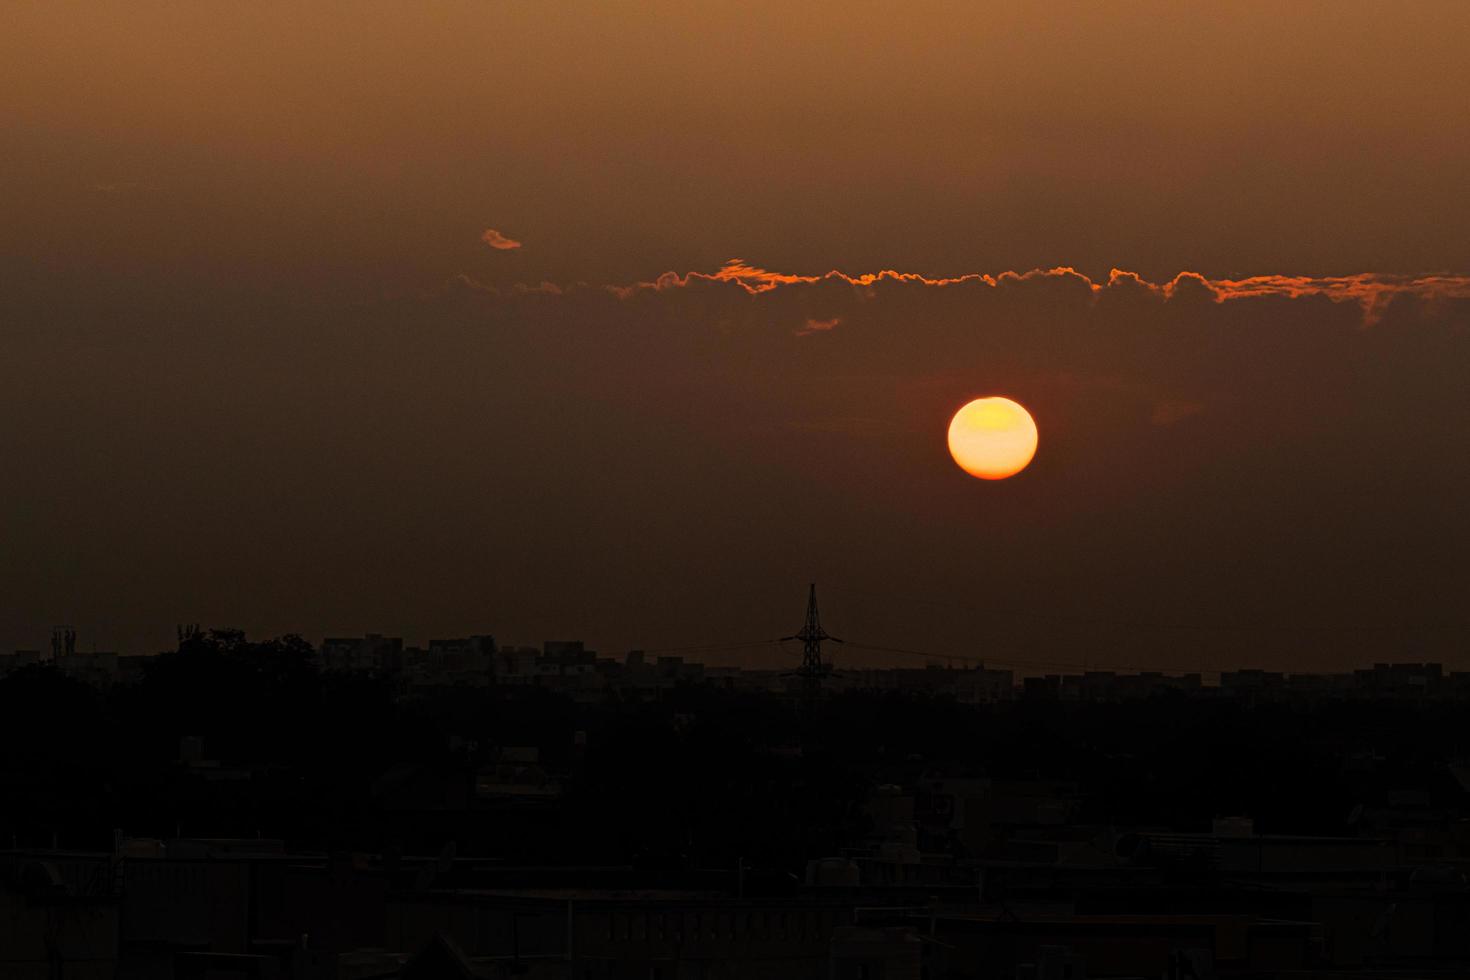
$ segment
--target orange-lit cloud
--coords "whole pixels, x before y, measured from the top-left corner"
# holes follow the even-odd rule
[[[512,250],[522,248],[521,242],[507,236],[495,229],[486,229],[480,239],[492,248],[498,250]]]
[[[908,282],[940,286],[973,281],[995,286],[997,280],[989,275],[971,274],[954,278],[928,278],[923,275],[886,270],[877,273],[850,275],[834,269],[822,275],[808,275],[777,273],[748,263],[741,259],[732,259],[714,273],[691,272],[682,277],[673,272],[667,272],[652,281],[609,287],[616,295],[626,298],[645,290],[660,291],[683,287],[699,282],[734,283],[752,295],[768,292],[786,285],[811,284],[827,281],[845,282],[854,286],[870,286],[883,281]]]
[[[1065,266],[1019,272],[1009,271],[994,275],[979,273],[937,278],[889,270],[854,275],[835,270],[819,275],[779,273],[733,258],[715,272],[665,273],[654,280],[607,287],[615,294],[626,299],[641,293],[683,288],[701,282],[734,284],[753,296],[790,286],[835,282],[866,288],[888,283],[941,287],[966,285],[999,288],[1006,284],[1041,279],[1071,279],[1098,294],[1111,289],[1142,289],[1167,300],[1194,290],[1218,303],[1238,299],[1264,297],[1322,297],[1334,302],[1355,302],[1362,308],[1365,323],[1374,323],[1395,296],[1407,295],[1429,300],[1470,298],[1470,276],[1445,274],[1414,276],[1369,273],[1332,277],[1266,275],[1237,279],[1210,279],[1196,272],[1183,271],[1167,282],[1155,283],[1127,270],[1113,269],[1106,282],[1098,282],[1073,268]],[[807,332],[827,328],[815,326],[816,321],[808,321]]]

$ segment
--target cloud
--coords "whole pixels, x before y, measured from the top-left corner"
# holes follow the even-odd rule
[[[796,332],[798,336],[806,336],[814,333],[830,331],[842,323],[841,317],[833,317],[829,319],[821,320],[808,317],[805,322],[804,326]]]
[[[521,242],[507,236],[495,229],[486,229],[480,239],[492,248],[498,250],[513,250],[523,247]]]
[[[726,283],[735,284],[752,295],[770,292],[782,286],[817,284],[828,281],[843,282],[855,286],[870,286],[882,282],[909,282],[935,286],[952,285],[972,281],[995,285],[997,280],[987,275],[971,274],[953,278],[928,278],[918,274],[886,270],[876,273],[851,275],[835,270],[819,275],[805,275],[774,272],[737,258],[729,260],[714,273],[691,272],[682,277],[671,271],[652,281],[639,282],[624,286],[609,286],[611,291],[625,299],[645,290],[656,292],[685,287],[701,282]]]
[[[1258,276],[1235,280],[1216,280],[1209,283],[1221,300],[1268,296],[1295,298],[1307,296],[1323,296],[1335,302],[1354,301],[1362,307],[1366,324],[1377,322],[1390,301],[1398,295],[1410,295],[1430,300],[1470,298],[1470,276],[1442,275],[1410,276],[1364,273],[1337,277],[1299,277],[1275,275]]]
[[[852,274],[834,270],[818,275],[775,272],[739,259],[731,259],[715,272],[665,273],[653,280],[606,287],[624,300],[643,293],[682,289],[703,283],[732,284],[753,297],[785,288],[832,283],[845,284],[867,290],[890,285],[916,285],[928,287],[978,286],[998,289],[1039,280],[1072,281],[1098,295],[1108,292],[1142,292],[1167,300],[1200,294],[1218,303],[1264,297],[1323,297],[1335,303],[1352,302],[1361,306],[1364,323],[1370,325],[1380,320],[1386,307],[1397,296],[1411,296],[1426,300],[1470,299],[1470,276],[1446,274],[1412,276],[1376,273],[1329,277],[1261,275],[1238,279],[1211,279],[1197,272],[1183,271],[1167,282],[1154,283],[1134,272],[1114,268],[1105,282],[1097,282],[1072,267],[1063,266],[1019,272],[973,273],[950,277],[933,277],[887,269],[874,273]]]

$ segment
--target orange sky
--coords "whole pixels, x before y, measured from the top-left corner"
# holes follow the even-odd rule
[[[627,280],[670,268],[711,268],[732,255],[755,256],[771,268],[901,268],[940,276],[981,269],[1074,266],[1097,278],[1116,265],[1158,279],[1188,268],[1221,277],[1439,271],[1456,265],[1470,209],[1470,99],[1463,39],[1470,35],[1470,9],[1461,3],[1119,4],[1076,5],[952,4],[597,4],[570,6],[472,2],[421,10],[397,5],[10,4],[0,45],[0,114],[9,147],[3,203],[23,242],[108,263],[172,261],[213,271],[243,263],[256,275],[407,283],[485,261],[475,240],[487,225],[528,243],[512,271],[523,278]]]
[[[1419,623],[1400,653],[1462,651],[1463,523],[1451,503],[1470,493],[1463,428],[1470,189],[1470,4],[1234,4],[552,4],[480,1],[457,4],[8,4],[0,37],[0,332],[0,501],[12,515],[0,539],[0,645],[37,646],[54,622],[76,623],[106,646],[151,649],[179,619],[272,632],[398,631],[415,638],[488,628],[521,642],[570,631],[608,648],[743,636],[816,577],[892,598],[891,615],[855,626],[883,642],[1060,658],[1085,637],[1159,667],[1238,655],[1239,639],[1311,665],[1381,654],[1386,624]],[[983,393],[1012,394],[1036,413],[1044,451],[1014,484],[980,500],[943,452],[943,427],[958,404]],[[1003,628],[971,607],[976,583],[1012,617]],[[1102,611],[1110,628],[1068,627]]]

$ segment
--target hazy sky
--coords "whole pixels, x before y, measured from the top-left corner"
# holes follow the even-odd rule
[[[808,579],[821,583],[833,631],[880,645],[1028,660],[1191,668],[1237,662],[1291,669],[1432,656],[1470,670],[1470,525],[1462,513],[1470,488],[1470,155],[1470,5],[1457,2],[1185,5],[532,3],[454,4],[4,4],[0,55],[0,647],[42,647],[53,624],[76,624],[84,646],[150,651],[170,642],[176,621],[321,635],[380,630],[414,639],[487,630],[512,643],[580,635],[607,652],[760,639],[796,629]],[[969,397],[1016,397],[1036,415],[1042,446],[1030,470],[1001,485],[966,478],[943,450],[949,415]],[[831,278],[778,285],[750,271],[626,290],[671,272],[715,274],[732,258],[785,275],[895,271],[937,278],[1067,267],[1081,274],[940,284]],[[720,655],[775,663],[772,648]]]

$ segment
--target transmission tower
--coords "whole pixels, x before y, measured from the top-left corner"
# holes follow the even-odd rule
[[[797,634],[781,638],[785,640],[800,640],[803,644],[802,662],[795,674],[802,679],[806,695],[810,698],[814,698],[824,678],[831,674],[831,666],[824,661],[822,655],[822,642],[829,641],[840,643],[844,641],[827,633],[821,625],[815,587],[813,582],[809,588],[809,595],[804,626]]]

